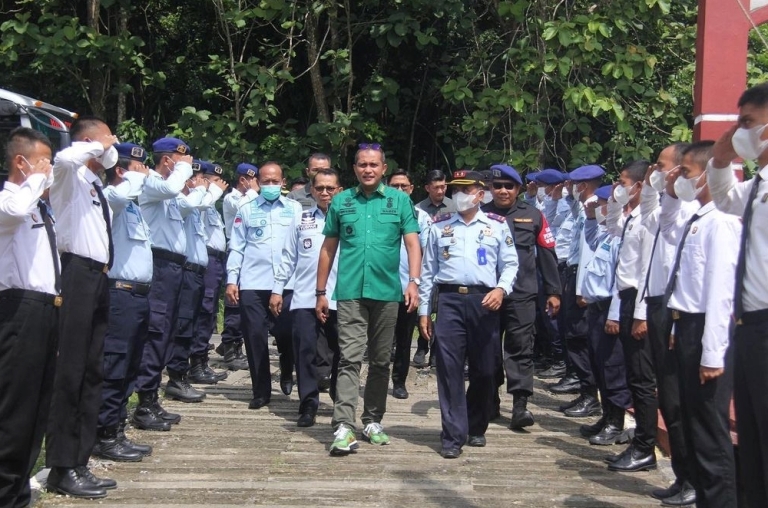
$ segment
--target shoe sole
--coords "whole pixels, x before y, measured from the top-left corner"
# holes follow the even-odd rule
[[[154,428],[150,426],[146,426],[139,424],[136,422],[131,422],[132,426],[137,429],[139,430],[152,431],[162,432],[169,431],[171,430],[170,426],[166,428]]]
[[[591,412],[584,414],[568,414],[567,410],[563,411],[564,415],[569,418],[585,418],[595,416],[601,416],[603,412],[599,411],[596,412],[592,411]]]
[[[380,446],[390,445],[390,441],[388,440],[385,442],[376,443],[372,441],[369,437],[364,435],[363,438],[365,441],[373,445]]]
[[[589,444],[597,446],[612,446],[618,444],[623,444],[627,442],[625,439],[622,443],[621,439],[622,435],[616,436],[610,440],[606,440],[601,442],[595,442],[590,437]]]
[[[329,452],[331,456],[345,456],[355,452],[359,448],[359,444],[357,442],[350,444],[348,448],[344,449],[345,448],[331,448]]]
[[[47,492],[56,494],[63,495],[73,498],[82,499],[102,499],[109,495],[105,492],[103,495],[87,496],[73,494],[62,489],[56,487],[48,486],[46,488]]]
[[[183,397],[178,395],[170,394],[166,392],[165,394],[165,398],[175,400],[186,403],[197,403],[201,402],[205,400],[205,396],[198,398],[192,399]]]
[[[579,393],[580,389],[580,387],[573,387],[575,388],[563,389],[550,388],[548,389],[551,393],[558,394],[574,394]]]
[[[608,471],[619,472],[639,472],[656,470],[658,466],[655,464],[633,469],[628,469],[612,468],[610,464],[608,467]]]
[[[510,430],[521,430],[527,427],[530,427],[534,425],[534,419],[532,418],[526,418],[518,422],[510,423],[510,427],[509,425]]]
[[[98,458],[112,461],[117,462],[132,463],[141,462],[144,457],[143,453],[139,457],[130,459],[124,458],[120,458],[106,455],[98,453],[92,453],[91,455]]]

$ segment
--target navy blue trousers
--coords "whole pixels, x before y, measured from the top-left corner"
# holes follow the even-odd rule
[[[181,291],[183,269],[180,264],[163,259],[155,258],[153,262],[153,278],[149,297],[150,313],[147,337],[143,350],[141,363],[135,389],[139,393],[154,392],[158,390],[162,376],[162,371],[167,363],[167,359],[176,325],[179,301],[179,295]]]
[[[240,306],[229,304],[225,297],[224,316],[224,327],[221,334],[223,343],[237,343],[243,341],[243,334],[241,326],[241,313]]]
[[[395,344],[395,354],[392,371],[392,380],[394,385],[404,385],[406,381],[410,366],[411,357],[410,355],[414,331],[418,322],[418,313],[414,311],[408,314],[406,305],[401,302],[398,309],[398,314],[394,332]]]
[[[136,377],[141,359],[141,355],[147,335],[149,319],[149,301],[147,296],[137,295],[129,291],[114,288],[109,290],[110,296],[109,320],[104,342],[104,372],[102,390],[102,402],[98,420],[99,428],[117,427],[127,416],[127,402],[133,391]]]
[[[438,361],[436,369],[442,428],[441,437],[443,448],[461,448],[469,435],[485,435],[494,408],[494,395],[496,391],[495,374],[501,362],[501,347],[499,337],[499,314],[482,307],[481,303],[486,294],[472,294],[465,295],[444,292],[437,296],[437,320],[435,324],[435,349]],[[465,393],[464,372],[465,357],[469,365],[469,385]]]
[[[177,328],[168,355],[166,364],[169,370],[184,374],[189,371],[189,361],[196,323],[202,300],[204,284],[203,279],[204,275],[184,269],[182,287],[179,297],[179,306]]]
[[[567,353],[571,369],[578,377],[583,392],[596,390],[596,384],[589,357],[589,337],[586,315],[586,307],[579,307],[577,303],[576,287],[577,277],[577,266],[567,268],[567,281],[564,287],[565,327],[564,335]]]
[[[330,349],[334,352],[331,371],[331,384],[330,393],[335,395],[335,388],[338,369],[339,355],[337,315],[336,311],[331,311],[325,324],[321,323],[316,316],[315,309],[296,309],[291,311],[296,374],[300,401],[299,413],[316,412],[319,405],[319,398],[317,358],[318,340],[321,330],[323,330]]]
[[[203,290],[201,302],[196,320],[190,353],[191,357],[207,358],[208,352],[208,346],[216,325],[216,321],[221,293],[221,288],[226,272],[225,260],[210,256],[208,266],[203,278]]]
[[[605,333],[605,324],[607,320],[611,299],[589,304],[587,311],[587,320],[589,328],[589,341],[592,369],[602,401],[606,401],[625,410],[631,406],[631,395],[627,386],[627,380],[623,347],[618,335],[609,335]]]

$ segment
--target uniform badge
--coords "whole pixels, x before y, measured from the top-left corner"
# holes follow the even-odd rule
[[[443,228],[442,233],[442,237],[448,237],[453,236],[454,229],[449,225],[447,225]]]
[[[393,198],[388,196],[386,206],[388,208],[392,208],[393,206]]]
[[[184,154],[187,152],[187,148],[185,145],[181,144],[179,144],[176,148],[176,152],[181,153],[179,154]]]
[[[140,147],[132,147],[130,153],[132,158],[141,158],[141,159],[145,158],[144,149]]]
[[[345,232],[347,236],[352,236],[354,233],[354,229],[351,225],[347,225],[345,228]]]
[[[263,228],[259,228],[261,227],[255,229],[255,233],[257,237],[262,237],[264,233]]]
[[[766,193],[762,196],[761,201],[761,203],[765,203],[768,202],[768,193]]]
[[[312,240],[311,238],[307,238],[303,240],[303,245],[304,249],[311,249],[312,247]]]
[[[242,223],[242,218],[238,216],[234,219],[233,226],[236,227],[240,227],[240,226]]]
[[[354,203],[353,202],[351,197],[347,197],[344,203],[343,204],[344,206],[349,207],[353,206]]]
[[[447,260],[448,258],[449,260],[450,256],[449,247],[444,247],[442,254],[442,257]]]
[[[505,243],[509,246],[512,246],[514,243],[514,241],[512,237],[511,236],[507,236],[505,239]]]
[[[95,189],[91,189],[90,192],[91,196],[94,197],[98,194],[97,193]]]
[[[262,226],[266,226],[267,222],[265,219],[263,219],[260,221],[260,225]]]
[[[628,226],[628,230],[629,230],[631,231],[633,227],[633,224],[631,224]]]
[[[489,227],[485,227],[482,232],[484,236],[488,236],[488,237],[492,236],[492,229]]]
[[[694,226],[691,231],[691,234],[695,234],[698,230],[698,227],[696,226]]]
[[[31,215],[32,221],[36,223],[40,221],[35,213],[32,213]]]

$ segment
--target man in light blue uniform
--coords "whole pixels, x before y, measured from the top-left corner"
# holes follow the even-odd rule
[[[153,143],[155,170],[151,170],[147,180],[153,180],[152,185],[146,184],[144,192],[139,196],[139,205],[150,230],[153,259],[153,270],[152,283],[149,295],[150,313],[147,339],[144,346],[141,365],[136,383],[139,402],[132,421],[137,428],[149,430],[159,430],[153,425],[146,424],[160,419],[172,423],[179,423],[181,415],[169,413],[163,409],[158,400],[158,391],[178,312],[178,299],[181,288],[183,267],[186,262],[186,238],[184,234],[179,195],[192,174],[192,159],[188,145],[177,138],[162,138]]]
[[[208,265],[203,278],[203,290],[202,299],[194,329],[193,339],[190,351],[190,358],[192,366],[189,376],[192,382],[202,382],[208,384],[226,379],[226,372],[216,373],[208,366],[208,359],[209,343],[216,325],[216,318],[218,311],[222,285],[226,272],[226,239],[224,231],[224,221],[213,203],[201,212],[201,218],[207,241]],[[226,185],[222,178],[223,169],[220,165],[205,161],[201,161],[202,171],[202,177],[208,181],[210,185]]]
[[[231,302],[240,304],[242,323],[252,386],[253,398],[249,404],[249,409],[258,409],[268,404],[271,398],[271,382],[268,346],[268,330],[279,324],[269,309],[269,300],[275,283],[274,276],[280,261],[284,243],[296,215],[300,215],[303,207],[297,202],[281,196],[281,189],[284,182],[283,170],[278,163],[268,162],[260,168],[258,176],[261,193],[258,197],[240,208],[233,222],[230,252],[227,263],[227,297]],[[289,394],[293,383],[283,376],[286,366],[282,355],[288,355],[292,345],[284,345],[281,357],[281,388]],[[287,316],[285,306],[289,299],[285,296],[282,313]],[[274,333],[279,345],[283,342],[276,331]]]
[[[167,363],[167,368],[169,379],[166,389],[166,396],[185,402],[199,402],[205,398],[205,393],[194,389],[189,385],[189,381],[213,385],[221,379],[212,372],[208,374],[203,371],[201,357],[190,358],[192,342],[197,318],[202,301],[204,282],[203,278],[208,266],[207,239],[202,220],[202,213],[215,203],[221,196],[226,185],[222,182],[210,183],[202,177],[203,166],[201,161],[194,161],[193,166],[193,175],[181,193],[186,197],[186,205],[180,209],[184,220],[183,227],[186,238],[186,262],[184,266],[182,287],[179,297],[179,308],[177,326]],[[195,376],[188,376],[191,358]]]
[[[275,274],[275,282],[269,304],[273,315],[282,313],[284,288],[290,279],[294,278],[294,292],[290,307],[297,378],[300,401],[297,427],[309,427],[314,425],[319,401],[319,376],[317,367],[319,331],[323,330],[332,353],[330,397],[335,397],[335,385],[338,367],[339,356],[336,301],[329,299],[330,312],[324,324],[316,317],[315,307],[316,300],[315,292],[319,254],[324,238],[323,231],[326,213],[332,199],[341,189],[338,175],[333,169],[320,169],[311,176],[310,191],[315,205],[295,217],[283,248],[281,263]],[[334,262],[329,276],[328,287],[335,288],[338,262]]]
[[[504,217],[484,213],[479,209],[483,192],[482,175],[472,171],[456,171],[450,184],[454,189],[453,199],[458,213],[439,216],[430,228],[422,264],[422,283],[419,288],[419,326],[425,337],[430,338],[432,334],[431,312],[436,311],[438,316],[434,328],[435,342],[438,358],[436,369],[442,424],[442,457],[457,458],[463,445],[485,446],[485,433],[494,409],[495,375],[501,361],[499,309],[505,295],[511,292],[516,278],[518,262],[512,234]],[[469,387],[464,391],[464,358],[469,362]],[[437,293],[437,309],[432,309],[431,298],[433,290]]]
[[[114,144],[118,154],[117,166],[106,170],[107,185],[103,191],[112,213],[112,234],[115,256],[114,263],[108,274],[110,309],[104,344],[102,403],[99,413],[97,441],[91,455],[109,460],[135,462],[152,453],[152,447],[134,444],[125,437],[124,428],[127,417],[127,403],[132,392],[148,328],[149,312],[148,296],[152,277],[152,255],[149,228],[135,200],[143,191],[149,170],[144,164],[146,153],[142,147],[129,143]],[[168,428],[169,423],[160,420],[147,422],[161,430]]]
[[[235,174],[236,182],[230,192],[224,196],[222,209],[227,239],[231,239],[234,219],[240,207],[258,196],[259,187],[257,175],[258,167],[248,163],[241,163],[236,166]],[[224,302],[224,328],[221,334],[222,340],[220,345],[216,347],[216,352],[223,357],[225,366],[231,371],[248,369],[247,359],[243,353],[243,337],[241,328],[240,311],[239,305],[233,305],[225,297]],[[226,280],[226,258],[225,261],[225,273],[224,277]]]
[[[418,323],[418,314],[414,312],[407,312],[407,308],[404,302],[400,302],[394,336],[395,340],[395,346],[392,374],[393,389],[392,396],[399,399],[407,399],[409,395],[406,388],[405,384],[410,366],[410,353],[414,331]],[[410,196],[413,190],[413,180],[410,174],[403,170],[397,170],[388,177],[388,186],[401,190]],[[420,231],[419,235],[422,251],[425,247],[429,228],[432,223],[431,217],[422,208],[415,208],[416,216]],[[409,282],[409,272],[407,251],[403,242],[401,240],[400,261],[399,271],[401,284],[404,294]]]

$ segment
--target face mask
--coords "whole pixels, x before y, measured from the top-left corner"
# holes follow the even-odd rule
[[[544,187],[541,187],[537,189],[537,196],[539,200],[544,200],[547,195]]]
[[[680,176],[675,182],[674,187],[675,193],[679,199],[688,202],[694,201],[700,192],[703,190],[704,186],[697,188],[698,183],[704,174],[704,173],[692,179],[687,179]]]
[[[483,199],[482,197],[482,202],[483,204],[487,204],[491,202],[493,199],[493,197],[490,192],[484,192]]]
[[[580,199],[581,191],[578,190],[577,186],[574,186],[572,190],[572,192],[574,200],[579,201]]]
[[[614,200],[622,206],[626,206],[630,201],[635,194],[630,195],[628,189],[623,186],[619,186],[614,189],[613,194]],[[634,185],[628,187],[631,189]]]
[[[762,125],[750,129],[742,128],[738,128],[732,138],[732,144],[736,153],[745,160],[753,160],[758,158],[768,147],[768,140],[760,140],[761,136],[768,125]]]
[[[602,210],[603,208],[602,206],[598,206],[595,210],[595,218],[598,224],[601,224],[605,222],[606,218],[606,217]]]
[[[467,194],[463,192],[457,192],[453,198],[456,208],[458,212],[462,212],[470,210],[478,204],[475,202],[476,194]]]
[[[279,198],[281,194],[281,185],[262,185],[261,188],[261,195],[268,201],[273,201]]]
[[[653,189],[660,193],[664,192],[666,185],[666,173],[658,170],[652,172],[650,176],[650,183]]]
[[[117,151],[114,146],[112,146],[108,149],[97,159],[102,166],[106,169],[112,168],[117,164],[119,156]]]

